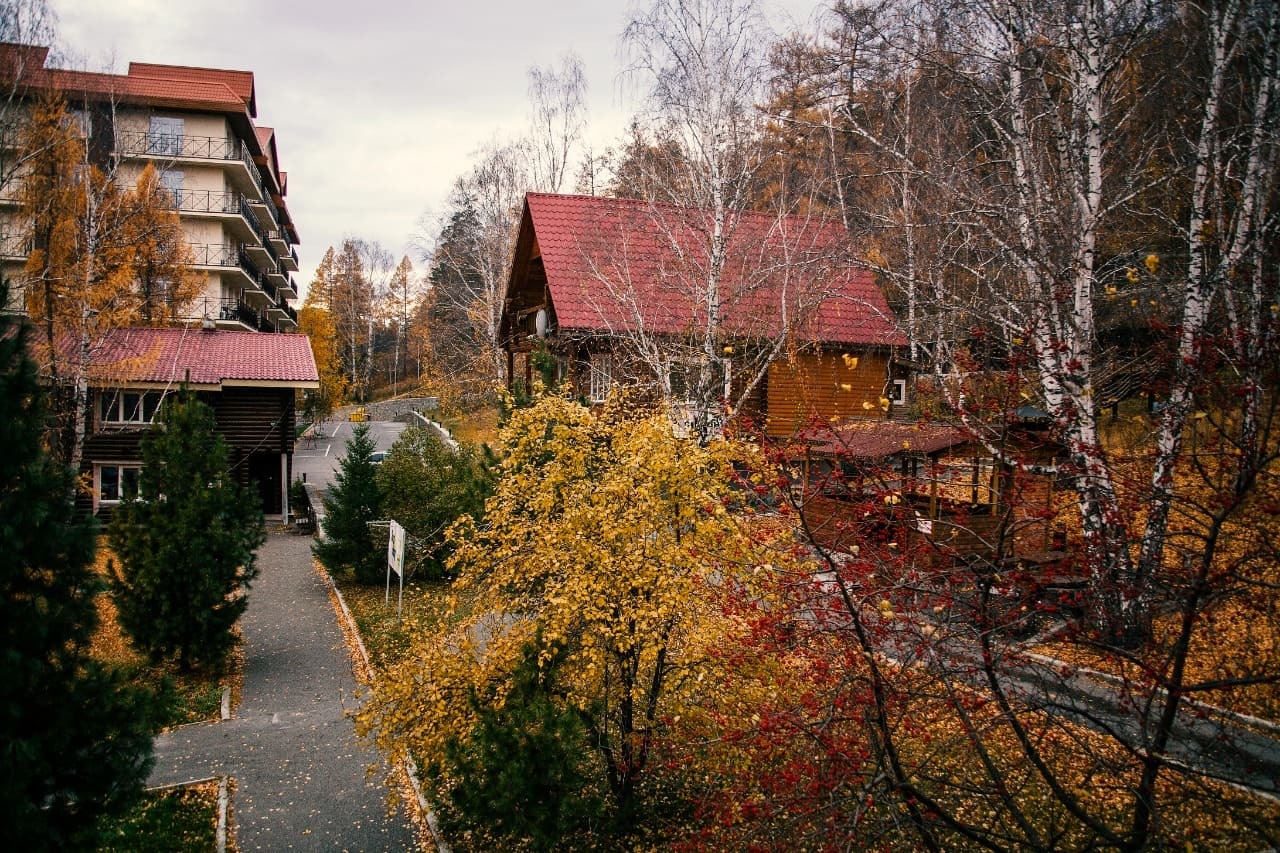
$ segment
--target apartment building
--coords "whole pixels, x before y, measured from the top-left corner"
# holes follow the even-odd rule
[[[233,476],[259,494],[263,511],[270,517],[287,517],[295,434],[295,392],[318,387],[318,375],[307,337],[296,333],[297,230],[286,203],[288,174],[281,168],[274,129],[258,124],[254,76],[251,72],[131,62],[125,75],[47,69],[48,48],[0,43],[0,245],[2,273],[20,287],[29,248],[17,196],[24,166],[16,161],[18,129],[35,98],[47,90],[61,93],[84,140],[87,160],[130,186],[150,164],[171,198],[205,287],[172,328],[104,328],[92,346],[82,465],[83,481],[92,485],[77,497],[84,512],[109,513],[137,487],[142,441],[164,397],[185,386],[214,408],[218,429],[228,444]]]
[[[205,288],[184,319],[193,324],[211,322],[220,328],[269,332],[297,330],[297,314],[291,303],[299,294],[292,274],[298,271],[297,230],[286,203],[288,175],[280,166],[274,129],[258,124],[253,72],[133,62],[123,75],[46,68],[48,48],[0,43],[0,75],[12,83],[9,118],[19,117],[24,102],[49,89],[61,92],[87,138],[89,159],[104,168],[116,169],[121,182],[132,183],[149,163],[158,171],[184,227],[197,270],[205,275]],[[14,177],[0,194],[0,259],[9,278],[18,281],[28,250],[18,216]],[[0,133],[0,144],[13,148],[17,133]]]

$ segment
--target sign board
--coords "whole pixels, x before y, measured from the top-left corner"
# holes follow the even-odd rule
[[[917,519],[917,528],[921,534],[932,535],[933,531],[933,521],[930,519]]]
[[[389,569],[403,578],[405,535],[405,529],[397,522],[392,520],[389,527],[388,550],[387,557]]]

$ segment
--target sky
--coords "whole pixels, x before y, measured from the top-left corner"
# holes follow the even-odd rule
[[[351,235],[379,241],[398,258],[406,253],[417,266],[423,225],[442,215],[451,184],[469,168],[471,155],[487,143],[521,136],[528,124],[528,69],[556,65],[568,50],[582,58],[589,86],[589,140],[597,151],[617,141],[637,106],[635,87],[625,77],[618,44],[631,7],[626,0],[419,0],[396,0],[48,0],[57,14],[60,46],[78,67],[124,73],[130,60],[253,71],[260,124],[276,128],[281,167],[289,173],[287,202],[301,236],[299,284],[305,289],[324,250]],[[774,28],[805,25],[819,0],[764,0]]]

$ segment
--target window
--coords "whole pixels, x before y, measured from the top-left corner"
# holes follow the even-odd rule
[[[176,156],[182,153],[182,146],[184,131],[184,122],[182,118],[163,117],[151,116],[147,144],[147,153]]]
[[[91,136],[92,132],[92,115],[88,110],[76,108],[68,108],[67,113],[71,126],[80,137],[87,138]]]
[[[180,170],[171,170],[168,169],[160,171],[159,180],[162,187],[172,195],[175,207],[181,207],[184,182],[184,172]]]
[[[613,384],[613,360],[610,354],[599,353],[593,355],[589,364],[590,375],[589,388],[589,397],[592,402],[602,402],[606,399]]]
[[[148,424],[152,422],[162,397],[161,392],[117,391],[102,391],[99,396],[99,410],[100,422],[104,424]]]
[[[141,466],[135,463],[110,463],[95,466],[98,498],[98,504],[116,504],[123,500],[135,498],[138,494]]]
[[[893,379],[891,385],[891,389],[890,399],[892,404],[899,406],[906,405],[907,401],[907,381],[904,379]]]

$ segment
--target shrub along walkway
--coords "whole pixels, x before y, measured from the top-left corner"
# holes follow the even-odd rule
[[[242,622],[246,663],[242,702],[235,717],[229,721],[188,726],[163,734],[156,741],[156,764],[148,784],[158,785],[228,774],[237,782],[232,806],[239,850],[407,850],[416,847],[414,826],[402,808],[387,814],[386,764],[372,747],[357,739],[347,712],[358,708],[357,689],[351,662],[323,581],[313,572],[309,537],[274,532],[258,553],[259,574],[249,593],[249,606]],[[367,767],[377,763],[379,770],[369,775]]]

